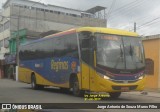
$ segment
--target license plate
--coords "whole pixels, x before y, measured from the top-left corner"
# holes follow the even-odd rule
[[[129,91],[129,87],[121,87],[121,91]]]

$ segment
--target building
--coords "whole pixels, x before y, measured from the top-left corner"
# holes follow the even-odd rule
[[[30,38],[35,39],[39,38],[43,35],[40,34],[45,34],[45,32],[50,32],[48,31],[57,32],[62,31],[77,27],[85,26],[106,27],[105,10],[106,8],[99,6],[89,9],[85,11],[77,10],[63,7],[47,4],[45,4],[28,0],[7,0],[3,5],[0,15],[0,60],[9,60],[4,64],[10,64],[9,59],[11,59],[11,57],[14,57],[16,50],[13,54],[13,51],[9,52],[9,48],[11,48],[16,49],[16,45],[11,41],[16,41],[16,39],[14,38],[20,37],[19,32],[20,32],[24,29],[25,29],[27,33],[22,37],[28,38],[25,40],[29,40]],[[9,40],[11,44],[10,46],[9,44]]]
[[[147,37],[143,39],[144,48],[145,52],[146,64],[146,89],[149,90],[153,90],[155,91],[160,90],[160,33],[159,35],[145,36]]]

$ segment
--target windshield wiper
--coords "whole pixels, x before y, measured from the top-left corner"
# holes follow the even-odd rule
[[[129,52],[132,58],[133,58],[133,50],[131,44],[130,45],[130,51]]]
[[[137,70],[137,65],[136,61],[133,60],[133,49],[131,44],[130,43],[130,48],[129,53],[135,66]]]
[[[121,58],[123,63],[124,61],[124,55],[121,44],[120,47],[120,55],[117,60],[115,65],[114,68],[117,68],[118,62],[119,64],[119,62]]]

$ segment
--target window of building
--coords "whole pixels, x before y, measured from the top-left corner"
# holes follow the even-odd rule
[[[8,37],[4,39],[4,47],[7,48],[9,47],[9,37]]]
[[[45,9],[45,12],[49,12],[49,10]]]
[[[12,5],[15,7],[19,7],[19,5],[15,4]]]
[[[148,75],[154,75],[154,61],[152,59],[148,58],[146,59],[145,60],[146,64],[145,73]]]
[[[8,21],[4,23],[4,30],[8,29],[10,25],[10,22]]]
[[[53,10],[50,10],[51,13],[53,13]]]
[[[23,5],[19,5],[20,8],[24,8],[24,6]]]
[[[75,14],[71,14],[71,16],[76,17],[78,16]]]
[[[31,7],[32,11],[33,10],[37,9],[35,7]]]
[[[3,47],[3,40],[0,40],[0,47]]]
[[[25,6],[23,7],[29,9],[31,7],[27,6]]]
[[[1,23],[0,28],[0,32],[4,31],[3,30],[3,25]]]
[[[36,10],[41,11],[41,8],[36,8]]]
[[[58,11],[54,11],[54,13],[59,14],[61,13]]]
[[[44,11],[44,9],[41,9],[41,11]]]

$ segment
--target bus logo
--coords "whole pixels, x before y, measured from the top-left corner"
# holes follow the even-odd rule
[[[73,72],[75,72],[77,64],[74,60],[71,64],[71,68]]]

